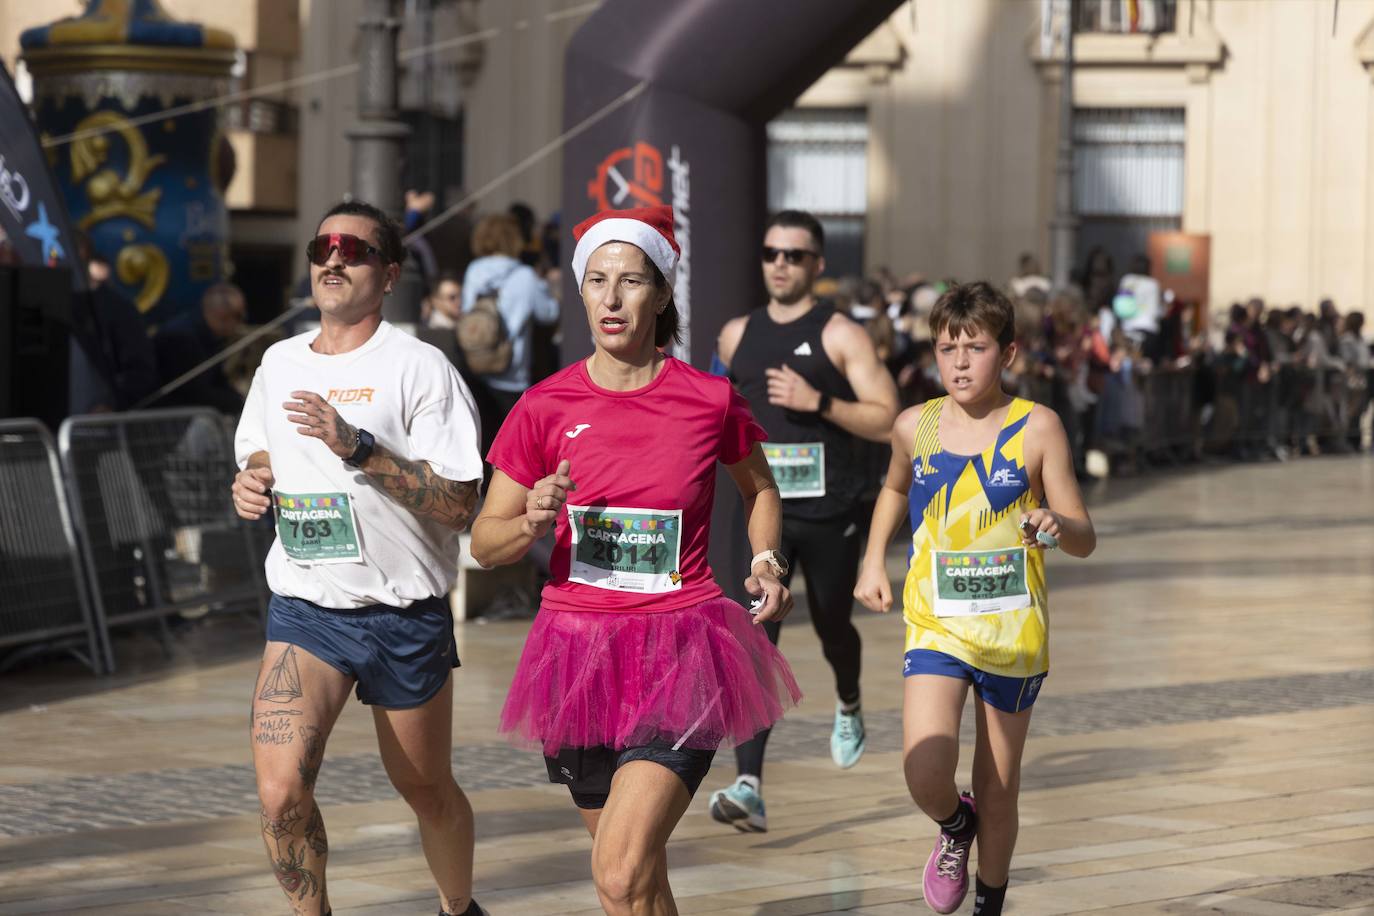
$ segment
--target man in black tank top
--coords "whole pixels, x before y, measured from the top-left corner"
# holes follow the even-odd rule
[[[866,485],[863,440],[887,443],[899,405],[895,384],[877,355],[867,332],[856,322],[813,297],[813,283],[824,268],[822,225],[809,213],[782,210],[767,225],[762,252],[763,279],[770,298],[767,305],[726,323],[718,339],[718,357],[770,437],[764,447],[782,496],[784,515],[782,555],[802,568],[810,617],[834,673],[838,700],[831,747],[833,761],[844,769],[856,764],[866,747],[859,697],[861,642],[851,618],[860,557],[860,526],[855,516]],[[744,831],[766,831],[766,816],[761,793],[761,773],[768,731],[736,749],[739,779],[710,797],[711,816]],[[770,639],[777,644],[780,624],[765,624]]]

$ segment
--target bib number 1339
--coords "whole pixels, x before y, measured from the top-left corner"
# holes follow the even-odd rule
[[[567,506],[571,535],[571,553],[569,580],[598,588],[639,593],[659,593],[679,590],[683,586],[680,572],[681,510]]]
[[[825,443],[763,443],[763,451],[778,486],[780,497],[786,499],[821,497],[825,495]]]

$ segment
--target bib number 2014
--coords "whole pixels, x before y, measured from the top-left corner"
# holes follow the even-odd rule
[[[633,544],[624,549],[617,544],[594,540],[591,544],[592,561],[596,563],[614,565],[623,563],[633,567],[643,564],[651,566],[657,563],[661,555],[666,555],[666,551],[656,545],[643,549]]]
[[[572,542],[569,580],[603,589],[640,593],[659,593],[679,590],[683,586],[680,570],[681,510],[568,506]]]

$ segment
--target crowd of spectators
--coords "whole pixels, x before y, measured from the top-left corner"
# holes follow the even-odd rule
[[[1005,287],[1017,307],[1017,356],[1005,375],[1007,389],[1054,407],[1066,426],[1081,474],[1136,472],[1150,463],[1216,457],[1257,460],[1369,450],[1373,375],[1362,311],[1342,311],[1328,298],[1311,308],[1273,305],[1257,297],[1218,310],[1176,298],[1152,276],[1150,263],[1141,255],[1119,274],[1103,249],[1093,249],[1065,287],[1056,289],[1033,256],[1024,254]],[[556,214],[541,223],[528,205],[516,203],[503,213],[460,215],[442,234],[420,235],[410,249],[422,277],[421,334],[442,345],[473,388],[486,429],[494,431],[524,389],[558,368],[559,219]],[[142,341],[143,334],[77,333],[73,346],[78,365],[91,364],[91,382],[72,393],[86,399],[79,411],[129,408],[133,403],[233,342],[243,330],[243,295],[229,283],[208,290],[202,303]],[[898,384],[907,405],[942,393],[926,316],[951,280],[878,268],[870,277],[822,278],[816,290],[865,326]],[[511,355],[499,372],[473,372],[456,340],[463,317],[484,296],[495,304]],[[247,356],[214,368],[166,397],[158,404],[199,404],[236,414],[256,360]],[[414,230],[430,219],[434,195],[413,191],[406,195],[406,229]],[[125,315],[129,327],[142,324],[130,303],[86,310],[108,322]],[[86,248],[94,295],[106,295],[106,263]]]
[[[1004,287],[1017,305],[1017,355],[1004,380],[1008,390],[1052,406],[1062,418],[1074,447],[1076,465],[1082,474],[1132,473],[1154,462],[1222,458],[1265,460],[1369,449],[1371,348],[1364,336],[1364,315],[1358,311],[1339,312],[1332,300],[1322,300],[1315,311],[1296,305],[1276,308],[1257,297],[1220,311],[1177,299],[1151,276],[1149,261],[1139,256],[1118,276],[1105,252],[1094,250],[1066,288],[1055,289],[1032,256],[1025,255]],[[820,289],[865,326],[898,382],[905,404],[916,403],[942,393],[926,316],[948,283],[916,275],[899,278],[882,268],[866,279],[847,277],[826,282]]]

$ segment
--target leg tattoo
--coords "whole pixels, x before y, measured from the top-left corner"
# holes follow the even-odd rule
[[[317,856],[326,856],[328,851],[328,843],[323,819],[318,805],[314,805],[311,816],[304,829],[304,836],[312,852]]]
[[[314,874],[305,867],[306,850],[303,845],[297,855],[296,848],[289,842],[286,847],[285,856],[274,858],[274,869],[278,883],[289,896],[294,895],[297,900],[304,900],[307,895],[316,896],[319,891],[319,883]]]
[[[297,806],[292,806],[288,811],[276,818],[270,817],[264,809],[262,813],[263,833],[270,837],[275,841],[279,841],[282,837],[292,835],[295,831],[295,826],[301,819]]]
[[[304,755],[298,764],[298,771],[306,790],[312,790],[315,785],[322,762],[324,743],[319,727],[313,726],[301,726],[298,730],[304,750]]]
[[[294,646],[288,645],[285,650],[270,670],[265,678],[259,699],[269,702],[284,704],[302,697],[301,680],[294,650]]]
[[[277,881],[287,895],[298,901],[319,895],[323,886],[324,861],[328,847],[322,816],[317,805],[313,804],[308,819],[301,814],[298,805],[294,805],[280,816],[272,817],[264,810],[261,816],[262,830]]]

